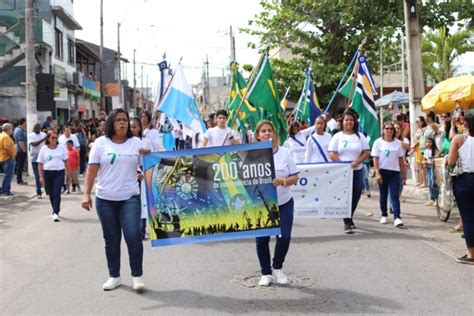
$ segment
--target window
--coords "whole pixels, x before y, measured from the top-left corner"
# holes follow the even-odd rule
[[[63,59],[63,34],[59,29],[55,28],[55,54],[58,59]]]
[[[75,47],[74,43],[72,39],[68,38],[67,42],[68,52],[68,63],[70,64],[74,64],[74,57]]]

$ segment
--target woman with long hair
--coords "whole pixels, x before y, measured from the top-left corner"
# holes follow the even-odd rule
[[[356,227],[353,221],[353,215],[360,199],[363,188],[363,177],[364,173],[363,168],[363,163],[369,156],[369,145],[365,136],[357,131],[359,126],[357,114],[351,110],[346,110],[343,115],[343,120],[342,131],[333,136],[329,144],[328,149],[330,158],[334,161],[350,161],[353,172],[353,184],[351,208],[351,217],[344,219],[344,230],[346,234],[353,234],[353,231]]]
[[[417,128],[418,128],[415,134],[414,141],[411,147],[411,151],[415,153],[415,160],[417,164],[417,168],[419,172],[418,183],[415,185],[417,186],[425,188],[427,187],[426,169],[423,163],[423,152],[425,148],[425,129],[427,125],[424,116],[419,116],[416,120]]]
[[[61,189],[64,183],[65,171],[69,172],[69,167],[68,156],[65,147],[58,145],[58,135],[53,131],[49,131],[46,136],[45,145],[40,150],[37,161],[38,163],[38,169],[40,177],[40,183],[45,186],[46,192],[48,193],[52,209],[52,218],[54,222],[58,222],[60,219],[59,215],[60,211],[61,195]]]
[[[120,251],[122,232],[127,245],[130,265],[133,282],[133,288],[137,291],[143,291],[145,285],[142,278],[143,246],[140,231],[141,217],[141,204],[137,173],[140,163],[140,154],[146,153],[151,150],[144,148],[140,140],[132,135],[128,113],[123,109],[116,109],[109,114],[106,120],[105,135],[96,139],[90,152],[89,163],[86,174],[82,207],[89,211],[92,207],[91,191],[97,176],[98,180],[95,186],[96,204],[97,213],[102,227],[108,268],[109,272],[109,278],[102,286],[103,290],[112,290],[121,285],[120,270]]]
[[[456,199],[461,217],[464,224],[463,231],[467,249],[467,254],[461,257],[456,259],[457,262],[467,264],[474,265],[474,193],[474,114],[471,113],[466,115],[464,122],[465,134],[455,136],[452,141],[448,157],[448,165],[451,166],[459,165],[461,174],[453,178],[453,192]]]
[[[270,237],[256,237],[256,243],[257,253],[261,269],[262,276],[259,282],[259,286],[268,286],[273,282],[272,271],[272,267],[277,283],[284,284],[288,284],[288,279],[282,269],[285,258],[289,248],[291,237],[291,232],[293,223],[294,203],[290,190],[290,186],[294,185],[298,180],[298,170],[295,162],[290,152],[287,148],[279,146],[279,139],[272,121],[262,120],[257,124],[254,136],[257,141],[271,141],[273,150],[275,170],[275,177],[273,184],[277,190],[280,218],[281,235],[276,237],[276,243],[272,266],[269,245]]]
[[[400,183],[406,181],[406,167],[404,159],[405,152],[400,141],[395,136],[394,123],[388,122],[384,124],[382,137],[377,139],[374,143],[371,153],[373,157],[375,173],[379,188],[380,196],[381,219],[380,224],[386,224],[388,215],[387,210],[387,203],[388,193],[390,193],[390,198],[394,216],[394,227],[402,226],[400,206]]]

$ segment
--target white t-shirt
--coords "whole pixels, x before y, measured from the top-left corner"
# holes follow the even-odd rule
[[[208,129],[203,136],[208,140],[206,148],[207,147],[218,147],[222,146],[231,145],[232,144],[230,139],[229,139],[232,135],[234,140],[239,138],[238,133],[231,129],[227,127],[223,129],[218,127]],[[226,140],[227,133],[229,135]],[[225,139],[225,144],[224,142]]]
[[[399,158],[404,156],[405,154],[400,141],[401,140],[395,139],[392,141],[386,141],[382,138],[378,138],[374,143],[372,148],[371,155],[379,158],[379,168],[381,169],[395,171],[400,171],[400,165]]]
[[[335,129],[337,128],[337,121],[333,118],[332,118],[327,122],[326,126],[327,124],[327,129],[331,132]]]
[[[315,131],[315,127],[314,126],[298,132],[294,137],[289,137],[285,142],[283,146],[289,149],[292,154],[294,158],[296,163],[303,163],[305,160],[305,156],[307,141],[308,136]]]
[[[285,178],[292,175],[296,175],[299,173],[298,169],[289,149],[281,146],[279,146],[277,151],[274,155],[275,175],[276,178]],[[277,188],[278,204],[282,205],[288,202],[292,198],[291,191],[289,186],[283,186],[281,185],[276,187]]]
[[[129,138],[126,142],[119,144],[115,143],[110,139],[104,136],[97,138],[93,145],[89,155],[89,164],[99,164],[98,180],[96,186],[96,196],[102,199],[114,201],[120,201],[127,200],[133,196],[140,194],[137,176],[137,172],[140,162],[140,157],[139,150],[143,145],[141,140],[136,137]]]
[[[330,152],[335,152],[339,157],[341,161],[348,161],[352,162],[359,158],[359,157],[364,150],[369,150],[369,147],[367,139],[362,133],[359,133],[359,138],[355,133],[350,135],[345,134],[341,131],[334,135],[329,143],[328,150]],[[360,164],[355,170],[361,170],[364,164]]]
[[[47,146],[43,146],[40,151],[38,157],[37,162],[43,165],[43,170],[48,170],[52,171],[55,170],[57,171],[65,169],[64,161],[68,160],[68,156],[66,150],[63,146],[58,145],[55,149],[51,149]]]
[[[158,130],[154,129],[145,129],[143,132],[143,138],[147,139],[150,141],[151,145],[151,151],[164,151],[162,136],[162,134],[160,134]]]
[[[76,135],[72,134],[71,133],[69,137],[66,137],[64,134],[58,137],[58,143],[64,147],[65,149],[67,146],[67,142],[68,140],[72,140],[73,142],[73,147],[76,148],[80,148],[80,145]]]
[[[305,162],[308,163],[326,162],[320,151],[318,147],[312,138],[314,137],[319,144],[328,162],[332,161],[328,153],[328,149],[329,143],[331,139],[331,135],[329,133],[325,133],[322,135],[316,134],[318,133],[313,133],[308,139],[308,141],[305,156]]]
[[[35,142],[45,139],[46,135],[45,133],[41,132],[37,134],[33,132],[29,134],[28,139],[29,148],[30,156],[32,162],[37,162],[37,159],[41,148],[45,146],[45,142],[44,141],[39,144],[40,145],[34,146],[30,143]]]

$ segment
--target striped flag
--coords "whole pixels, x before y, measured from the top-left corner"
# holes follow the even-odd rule
[[[301,122],[305,122],[308,126],[312,126],[317,118],[321,113],[319,102],[315,91],[314,84],[312,78],[312,71],[309,67],[306,71],[306,76],[304,86],[299,100],[295,110],[295,118],[298,117]]]
[[[365,56],[361,55],[358,58],[358,64],[357,75],[355,85],[355,89],[352,96],[352,100],[350,107],[358,113],[360,125],[365,132],[370,137],[369,144],[371,147],[375,140],[380,137],[379,123],[375,109],[374,96],[377,94],[371,72],[366,60]]]

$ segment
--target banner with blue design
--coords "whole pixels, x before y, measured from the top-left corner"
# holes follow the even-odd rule
[[[278,202],[275,187],[271,184],[275,176],[272,148],[270,142],[258,143],[177,151],[153,152],[143,156],[145,190],[152,247],[267,236],[280,234]]]
[[[306,218],[347,218],[351,217],[352,186],[353,182],[353,172],[350,162],[331,162],[329,163],[319,163],[297,164],[299,175],[299,179],[296,185],[292,186],[291,190],[295,203],[295,217]]]

